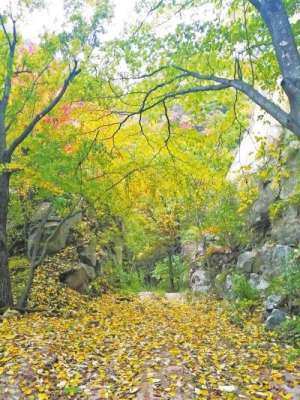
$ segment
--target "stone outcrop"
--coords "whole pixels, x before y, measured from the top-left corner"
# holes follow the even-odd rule
[[[27,250],[28,257],[31,259],[34,253],[35,246],[39,246],[40,252],[44,245],[46,246],[45,253],[47,255],[54,254],[63,249],[67,245],[71,229],[75,227],[82,219],[82,215],[81,212],[77,212],[67,218],[63,219],[51,213],[48,215],[51,208],[51,203],[42,203],[32,218],[29,231]],[[40,230],[42,228],[41,243],[39,241]],[[44,221],[45,217],[47,221]]]
[[[210,277],[209,272],[203,269],[197,269],[197,270],[193,272],[190,278],[190,282],[192,290],[195,292],[204,293],[208,293],[212,286],[212,282]]]
[[[81,293],[85,293],[87,291],[88,287],[92,280],[96,278],[96,274],[94,268],[90,266],[80,263],[78,266],[62,273],[59,275],[60,282],[65,284],[69,287]]]

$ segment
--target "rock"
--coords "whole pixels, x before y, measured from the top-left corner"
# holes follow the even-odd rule
[[[275,241],[288,245],[292,245],[297,246],[300,242],[300,217],[299,212],[297,208],[292,206],[289,206],[286,211],[282,213],[283,214],[272,223],[271,232],[271,238]]]
[[[285,200],[289,200],[288,199],[299,191],[298,186],[300,183],[300,177],[299,173],[300,167],[300,145],[299,141],[293,141],[285,148],[283,154],[283,158],[287,160],[285,164],[285,169],[289,172],[288,176],[284,176],[281,180],[281,185],[280,198]]]
[[[31,223],[36,223],[43,220],[47,215],[50,211],[51,207],[51,203],[49,202],[42,202],[38,207],[34,214],[32,216],[30,220]]]
[[[258,252],[255,250],[251,250],[253,251],[248,251],[241,254],[240,254],[238,258],[236,267],[238,271],[246,273],[250,273],[253,272],[254,266],[257,258]]]
[[[258,290],[264,290],[268,288],[270,284],[264,278],[264,277],[256,273],[251,273],[250,276],[249,282],[252,287]]]
[[[269,185],[260,188],[259,197],[254,203],[251,209],[249,216],[249,221],[252,226],[261,224],[263,222],[268,219],[269,209],[270,205],[278,198],[278,191],[273,190],[270,183]]]
[[[79,258],[81,262],[87,265],[89,265],[95,268],[97,264],[96,242],[96,240],[91,240],[89,244],[79,247],[78,250]]]
[[[59,278],[61,282],[65,284],[69,287],[81,293],[83,293],[87,291],[90,282],[95,279],[96,275],[94,268],[90,266],[83,264],[78,264],[80,265],[76,268],[71,269],[60,274]]]
[[[277,309],[273,309],[272,313],[270,314],[266,320],[266,324],[267,328],[272,329],[277,326],[284,322],[287,316],[287,315],[284,311]]]
[[[278,295],[274,294],[269,296],[268,296],[265,302],[265,308],[267,312],[272,312],[274,308],[275,309],[278,308],[282,302],[283,299],[281,295]]]
[[[225,280],[225,284],[224,289],[227,291],[225,292],[230,292],[233,286],[232,275],[227,275]]]
[[[284,133],[282,126],[269,115],[265,113],[257,106],[256,106],[253,111],[249,128],[243,137],[239,147],[237,150],[235,158],[230,168],[227,179],[232,182],[236,182],[244,180],[249,175],[258,172],[265,163],[269,161],[269,157],[258,157],[258,153],[261,147],[261,143],[271,144],[275,145],[280,143],[280,139]],[[278,92],[272,93],[272,95],[275,101],[280,101]]]
[[[184,259],[185,258],[189,263],[193,263],[198,259],[196,258],[201,257],[205,255],[205,242],[203,241],[188,241],[190,242],[185,242],[182,246],[181,252]]]
[[[238,389],[236,386],[232,385],[219,385],[218,388],[221,392],[231,393],[235,393],[239,390]]]
[[[141,300],[150,300],[155,299],[155,296],[153,292],[139,292],[138,295]]]
[[[71,229],[81,221],[82,217],[82,216],[81,212],[78,212],[70,217],[64,221],[48,244],[47,248],[47,252],[48,254],[52,254],[57,252],[61,250],[66,246],[69,235]]]
[[[12,309],[8,308],[4,313],[2,316],[3,319],[8,319],[18,317],[20,317],[20,312],[14,309]]]
[[[286,245],[280,245],[266,244],[260,249],[259,254],[261,261],[261,271],[267,280],[281,273],[292,253],[292,248]]]
[[[179,293],[177,292],[175,293],[166,293],[165,296],[166,300],[170,301],[171,302],[185,303],[186,301],[186,297],[183,293]]]
[[[209,276],[208,272],[202,269],[197,269],[199,270],[194,271],[191,277],[190,282],[192,291],[196,292],[205,293],[206,293],[211,289],[212,283]]]
[[[47,244],[46,254],[54,254],[63,249],[66,245],[69,237],[70,231],[73,227],[81,221],[82,217],[81,211],[64,220],[64,222],[52,220],[46,222],[43,229],[42,239],[42,243],[46,241],[51,235],[53,235]],[[39,224],[34,224],[36,225],[31,226],[30,232],[28,240],[28,256],[31,260],[34,250],[34,248],[37,244],[39,233]]]

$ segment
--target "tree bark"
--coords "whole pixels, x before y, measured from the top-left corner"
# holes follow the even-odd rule
[[[168,262],[169,278],[170,290],[173,292],[175,292],[176,288],[175,290],[174,272],[172,256],[172,255],[169,251],[168,258]]]
[[[7,233],[7,220],[9,197],[9,181],[10,175],[8,172],[0,173],[0,308],[14,305],[12,296],[10,276],[9,272],[8,261]]]
[[[282,82],[282,86],[289,100],[290,108],[290,117],[300,126],[300,57],[285,7],[282,0],[271,0],[249,1],[256,7],[265,23],[271,35],[273,45],[281,72],[283,78]]]

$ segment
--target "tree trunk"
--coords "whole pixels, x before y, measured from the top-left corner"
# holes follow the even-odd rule
[[[8,172],[0,173],[0,308],[12,306],[13,302],[11,287],[10,277],[8,265],[8,258],[7,235],[7,220],[9,197],[9,180],[10,176]]]
[[[31,267],[29,273],[24,290],[23,291],[20,298],[17,303],[17,308],[21,309],[25,309],[27,306],[28,299],[30,294],[34,278],[35,274],[35,269],[36,269],[34,265],[31,265]]]
[[[168,260],[169,278],[170,290],[173,292],[175,292],[176,288],[175,290],[174,273],[173,262],[172,258],[172,254],[170,252],[168,255]]]
[[[260,13],[271,35],[273,45],[280,68],[283,79],[282,82],[282,86],[289,100],[290,108],[290,118],[295,121],[298,126],[300,125],[300,57],[285,7],[282,0],[253,0],[252,2]]]

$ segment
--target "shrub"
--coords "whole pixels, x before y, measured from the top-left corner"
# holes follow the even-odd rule
[[[283,266],[283,272],[277,277],[273,279],[269,292],[274,293],[279,293],[286,296],[288,302],[289,310],[291,311],[293,300],[299,296],[300,292],[300,269],[299,254],[299,250],[295,250],[294,255]]]
[[[234,274],[232,277],[232,294],[235,300],[243,300],[254,301],[258,300],[259,296],[259,291],[251,286],[249,282],[244,275],[238,274]]]
[[[152,276],[154,278],[158,281],[158,288],[164,290],[175,290],[179,291],[188,287],[188,266],[180,257],[176,255],[177,256],[172,256],[172,264],[170,267],[170,261],[167,257],[157,263],[156,264]],[[172,286],[170,282],[171,274],[173,277],[174,288],[170,287]]]
[[[278,329],[281,339],[289,343],[290,344],[295,347],[295,349],[291,354],[291,359],[294,359],[300,357],[300,318],[299,316],[287,320],[280,325]]]

